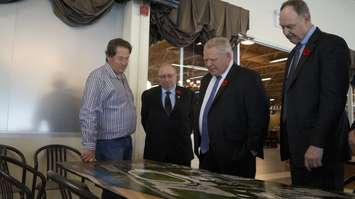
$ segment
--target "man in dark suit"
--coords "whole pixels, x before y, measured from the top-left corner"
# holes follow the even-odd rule
[[[204,52],[203,56],[205,64],[208,69],[209,73],[202,78],[200,89],[199,114],[197,128],[195,135],[195,152],[198,156],[200,161],[200,168],[223,174],[228,174],[252,178],[255,178],[256,160],[255,156],[263,157],[263,143],[267,130],[269,119],[268,101],[259,75],[255,72],[237,65],[233,61],[233,54],[231,46],[228,39],[220,37],[209,40],[204,47]]]
[[[344,112],[348,87],[349,50],[345,41],[338,36],[323,32],[312,24],[309,10],[305,2],[301,0],[289,0],[282,4],[280,11],[280,25],[286,38],[297,46],[289,54],[284,80],[281,125],[281,160],[290,159],[292,184],[298,186],[305,186],[325,189],[342,190],[343,186],[343,162],[349,158],[349,150],[347,142],[348,120]]]
[[[160,67],[158,77],[159,75],[160,86],[149,89],[142,94],[142,100],[141,119],[146,135],[144,153],[144,159],[152,160],[189,166],[193,157],[191,138],[193,119],[194,94],[191,90],[176,85],[177,75],[175,68],[169,64],[164,64]]]

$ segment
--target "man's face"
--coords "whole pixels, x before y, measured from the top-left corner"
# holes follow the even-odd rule
[[[282,27],[283,33],[287,38],[288,40],[294,44],[301,42],[307,33],[310,27],[311,27],[310,16],[306,16],[298,15],[292,6],[286,6],[281,10],[280,15],[279,22],[280,20],[280,26]]]
[[[208,69],[209,73],[212,75],[222,75],[225,70],[227,69],[232,58],[232,57],[231,53],[221,52],[215,47],[210,47],[212,48],[205,48],[204,51],[203,57],[205,65]]]
[[[173,67],[169,65],[164,65],[166,66],[162,66],[159,70],[158,77],[159,75],[159,81],[162,88],[166,90],[169,90],[175,86],[177,81],[177,75],[176,71]]]
[[[123,73],[126,69],[128,64],[130,53],[129,54],[129,49],[122,47],[117,47],[116,50],[116,54],[112,57],[107,57],[108,62],[116,74],[117,73]]]

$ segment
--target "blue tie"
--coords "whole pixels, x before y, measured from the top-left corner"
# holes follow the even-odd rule
[[[218,87],[219,82],[221,78],[221,76],[216,76],[216,80],[213,87],[207,102],[203,112],[202,125],[202,129],[201,142],[200,149],[202,154],[206,153],[209,149],[209,143],[208,126],[207,122],[208,118],[208,114],[215,96],[216,91]]]

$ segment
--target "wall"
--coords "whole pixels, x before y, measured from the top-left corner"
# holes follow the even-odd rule
[[[355,0],[305,0],[310,9],[313,24],[317,25],[321,30],[333,33],[343,37],[347,42],[351,49],[355,49],[355,26],[352,25],[355,18]],[[223,0],[225,1],[242,7],[250,11],[250,29],[247,34],[254,37],[258,40],[278,47],[290,50],[293,46],[282,34],[281,29],[274,25],[275,18],[274,17],[274,10],[279,11],[280,6],[285,1],[281,0],[266,1],[254,0]]]
[[[149,38],[149,17],[143,17],[139,15],[139,4],[134,1],[124,4],[116,4],[110,12],[93,25],[77,28],[70,27],[63,23],[54,15],[49,1],[41,0],[27,0],[14,3],[0,5],[0,125],[0,143],[13,145],[25,153],[27,159],[31,163],[33,159],[33,152],[42,145],[53,143],[61,143],[73,146],[80,149],[80,131],[73,121],[77,119],[78,111],[85,81],[90,71],[104,64],[105,60],[104,52],[108,41],[113,38],[122,37],[132,43],[133,48],[127,72],[128,79],[134,94],[138,110],[140,110],[140,95],[145,88],[147,77],[148,50]],[[145,143],[141,140],[135,150],[137,159],[142,156],[142,147],[140,143]],[[145,140],[138,121],[138,132],[134,135],[135,139]],[[148,27],[148,31],[144,28]]]

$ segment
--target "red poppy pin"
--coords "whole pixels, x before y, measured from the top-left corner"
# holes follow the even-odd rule
[[[224,80],[221,85],[223,87],[227,86],[229,83],[229,81],[228,80]]]
[[[177,99],[180,99],[181,97],[181,93],[182,95],[181,90],[176,89],[176,91],[175,91]]]
[[[306,48],[303,50],[303,56],[309,56],[311,54],[311,50]]]

